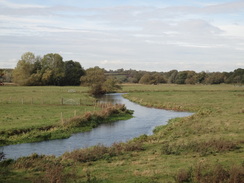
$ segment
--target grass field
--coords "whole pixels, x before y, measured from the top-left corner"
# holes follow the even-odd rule
[[[83,115],[88,112],[101,111],[102,109],[96,105],[94,98],[88,95],[86,87],[29,87],[5,86],[0,88],[0,140],[0,145],[39,141],[60,138],[65,138],[69,137],[71,133],[79,131],[85,131],[90,130],[91,127],[79,129],[77,128],[72,130],[61,127],[64,122],[72,118]]]
[[[87,88],[79,87],[1,87],[0,90],[1,95],[0,96],[0,123],[1,121],[0,131],[12,129],[20,129],[34,127],[40,127],[44,126],[53,125],[60,122],[61,112],[63,113],[63,118],[69,118],[74,115],[74,111],[76,110],[77,115],[83,113],[87,110],[88,111],[93,110],[94,99],[88,96],[85,92]],[[62,98],[67,99],[71,99],[75,101],[84,101],[85,105],[73,105],[71,104],[61,105]]]
[[[244,177],[244,87],[229,85],[123,85],[123,92],[130,92],[125,97],[142,105],[160,108],[194,112],[193,116],[182,118],[178,118],[170,120],[168,125],[157,127],[154,131],[154,135],[150,136],[143,135],[133,140],[127,144],[116,144],[111,147],[96,146],[88,149],[80,150],[65,154],[59,158],[34,155],[30,157],[22,158],[15,161],[5,161],[1,162],[2,179],[6,182],[32,182],[52,182],[49,180],[59,180],[59,182],[151,182],[164,182],[168,183],[177,182],[234,182],[243,183]]]

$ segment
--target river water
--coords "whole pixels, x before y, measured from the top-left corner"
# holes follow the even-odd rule
[[[145,107],[132,102],[122,97],[122,94],[109,94],[100,99],[102,103],[103,102],[121,103],[126,105],[127,109],[134,110],[133,118],[112,123],[108,124],[103,124],[98,127],[93,129],[92,131],[74,134],[70,138],[66,139],[53,140],[34,143],[27,143],[0,147],[0,152],[4,152],[7,158],[15,159],[24,156],[30,155],[34,153],[59,156],[68,151],[72,151],[76,149],[90,147],[98,144],[102,144],[107,146],[111,145],[116,142],[124,142],[139,136],[143,134],[151,135],[153,130],[156,126],[163,125],[167,124],[167,120],[178,117],[185,117],[193,114],[192,113],[186,112],[180,112],[158,109]]]

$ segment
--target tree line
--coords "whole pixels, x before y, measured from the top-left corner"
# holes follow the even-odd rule
[[[123,83],[157,84],[163,83],[182,84],[219,84],[223,83],[230,84],[244,84],[244,69],[239,68],[231,72],[207,72],[183,71],[173,70],[166,72],[155,72],[119,69],[106,71],[107,70],[97,67],[91,68],[84,70],[80,63],[72,60],[67,61],[63,61],[62,56],[56,53],[50,53],[43,56],[35,56],[32,52],[27,52],[22,55],[14,70],[6,69],[0,69],[0,82],[13,82],[22,85],[28,86],[49,85],[63,86],[70,85],[68,86],[85,85],[91,87],[91,93],[96,93],[97,90],[100,93],[105,93],[119,88],[116,82]]]
[[[44,57],[38,56],[36,57],[33,53],[29,52],[23,54],[18,62],[16,67],[13,71],[13,82],[14,82],[20,85],[30,86],[53,85],[57,86],[72,85],[80,85],[80,77],[85,74],[85,70],[82,67],[79,62],[76,62],[72,60],[64,62],[62,56],[56,53],[50,53],[43,56]]]
[[[200,72],[198,73],[194,71],[184,71],[172,70],[168,72],[150,72],[146,71],[128,70],[120,69],[113,71],[114,70],[107,71],[106,75],[111,75],[117,78],[117,80],[121,83],[129,83],[152,84],[169,83],[176,84],[219,84],[223,83],[230,84],[244,84],[244,69],[240,68],[239,68],[231,72]]]

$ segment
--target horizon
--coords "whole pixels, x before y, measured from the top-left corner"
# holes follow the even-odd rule
[[[58,1],[18,0],[0,0],[0,49],[0,68],[14,69],[22,54],[29,52],[42,56],[49,53],[57,53],[61,55],[64,61],[69,60],[78,61],[84,69],[97,66],[109,70],[116,70],[120,68],[153,72],[167,72],[171,70],[185,71],[190,70],[197,72],[231,72],[239,68],[244,68],[244,2],[235,0],[207,0],[203,2],[199,0],[192,0],[185,2],[178,0],[170,2],[155,0],[149,2],[145,0],[117,1],[106,0],[102,2],[96,0],[92,1],[79,1],[75,0],[67,1],[62,0]]]

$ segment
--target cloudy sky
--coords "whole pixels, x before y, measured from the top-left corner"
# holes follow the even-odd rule
[[[175,0],[169,1],[161,0],[43,0],[0,0],[0,68],[14,68],[23,53],[30,51],[37,55],[43,56],[48,53],[58,53],[63,57],[64,61],[69,60],[79,61],[84,68],[99,66],[106,69],[120,69],[118,68],[154,71],[168,71],[174,69],[180,70],[211,71],[231,71],[237,68],[244,68],[244,0]]]

